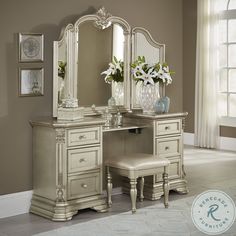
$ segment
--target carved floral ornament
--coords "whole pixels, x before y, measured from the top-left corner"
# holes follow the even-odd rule
[[[97,28],[102,29],[108,28],[111,24],[111,21],[109,21],[109,17],[113,16],[109,13],[108,14],[107,10],[103,7],[99,9],[96,14],[98,18],[98,20],[96,20],[94,24]]]

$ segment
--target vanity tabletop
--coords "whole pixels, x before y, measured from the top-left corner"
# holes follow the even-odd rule
[[[134,112],[130,113],[126,113],[125,116],[128,117],[133,118],[131,117],[136,118],[149,119],[153,120],[160,119],[176,118],[181,117],[186,117],[188,114],[188,112],[169,113],[158,114],[154,113],[145,113],[137,112]]]

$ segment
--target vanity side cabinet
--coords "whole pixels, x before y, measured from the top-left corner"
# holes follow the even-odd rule
[[[183,177],[182,176],[182,172],[181,168],[182,164],[182,155],[183,151],[182,136],[182,120],[180,119],[169,119],[171,120],[167,120],[155,121],[154,126],[154,132],[155,136],[154,141],[154,154],[159,156],[160,157],[168,158],[170,162],[169,171],[169,180]],[[156,178],[155,182],[159,182],[161,180],[157,179]]]
[[[169,171],[169,178],[170,190],[174,190],[180,193],[188,193],[187,186],[187,181],[185,180],[185,176],[183,158],[183,117],[176,117],[174,118],[164,119],[160,119],[154,120],[153,126],[154,130],[153,147],[153,153],[159,157],[168,158],[170,162]],[[162,177],[158,175],[154,175],[152,181],[152,189],[147,189],[146,193],[147,195],[146,197],[153,200],[160,198],[161,195],[163,195],[162,184]]]
[[[169,171],[169,178],[170,190],[173,190],[183,194],[188,192],[187,186],[187,182],[185,178],[184,164],[183,157],[183,138],[184,120],[188,113],[186,112],[182,112],[178,113],[166,113],[162,114],[134,113],[128,114],[126,115],[129,119],[138,120],[145,122],[149,130],[153,131],[149,133],[149,137],[145,136],[143,142],[145,142],[148,140],[149,145],[152,149],[151,151],[155,156],[161,157],[168,158],[170,162]],[[159,199],[163,194],[163,183],[161,173],[156,175],[150,176],[145,177],[144,192],[144,196],[146,199],[155,200]]]
[[[32,122],[33,130],[33,197],[31,203],[30,212],[37,214],[55,221],[63,221],[70,220],[80,209],[89,208],[99,211],[105,211],[107,208],[106,200],[102,194],[102,122],[90,118],[78,123],[72,122],[61,123],[55,122]]]

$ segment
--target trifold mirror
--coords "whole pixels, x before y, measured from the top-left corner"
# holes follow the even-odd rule
[[[53,99],[53,116],[60,118],[73,120],[81,117],[81,113],[87,115],[100,114],[108,104],[108,99],[113,109],[118,109],[122,111],[128,111],[132,109],[140,109],[138,98],[138,85],[132,80],[130,66],[132,61],[136,60],[138,56],[145,56],[147,62],[151,64],[159,62],[164,62],[165,56],[165,45],[157,43],[146,29],[138,27],[131,29],[130,25],[122,18],[110,15],[103,7],[95,15],[86,15],[80,18],[73,24],[69,24],[62,32],[59,41],[54,41],[53,84],[54,82]],[[110,81],[107,74],[112,65],[112,61],[119,62],[118,66],[122,67],[122,72],[116,81]],[[160,88],[160,93],[163,93],[164,88]]]

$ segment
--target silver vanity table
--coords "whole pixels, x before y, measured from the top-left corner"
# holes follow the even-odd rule
[[[187,193],[183,159],[183,124],[187,113],[182,112],[157,115],[141,113],[138,98],[138,88],[130,77],[130,57],[133,61],[140,55],[144,55],[149,63],[165,60],[165,45],[157,43],[146,29],[138,27],[132,28],[123,18],[112,16],[102,8],[96,14],[83,16],[77,20],[75,24],[69,24],[62,33],[59,41],[54,41],[53,110],[53,118],[44,118],[32,121],[33,133],[33,195],[30,212],[46,217],[55,221],[63,221],[70,220],[80,209],[91,208],[97,211],[102,212],[107,210],[107,205],[104,193],[104,170],[103,166],[104,160],[120,153],[127,154],[134,152],[140,152],[153,153],[162,157],[168,157],[171,163],[170,170],[170,188],[181,193]],[[122,97],[117,97],[116,89],[117,83],[107,85],[99,74],[104,71],[114,55],[124,61],[124,76]],[[123,115],[123,125],[119,127],[104,127],[105,121],[102,117],[108,100],[111,96],[115,98],[118,106],[110,107],[110,112],[115,113],[118,109]],[[161,176],[151,176],[145,179],[144,194],[145,198],[153,200],[159,199],[163,194]],[[67,63],[63,76],[58,74],[58,62]],[[165,87],[160,87],[160,92],[162,96],[165,91]],[[123,183],[123,191],[127,192],[126,183]],[[121,185],[118,179],[117,186]],[[98,55],[92,55],[97,51]]]

